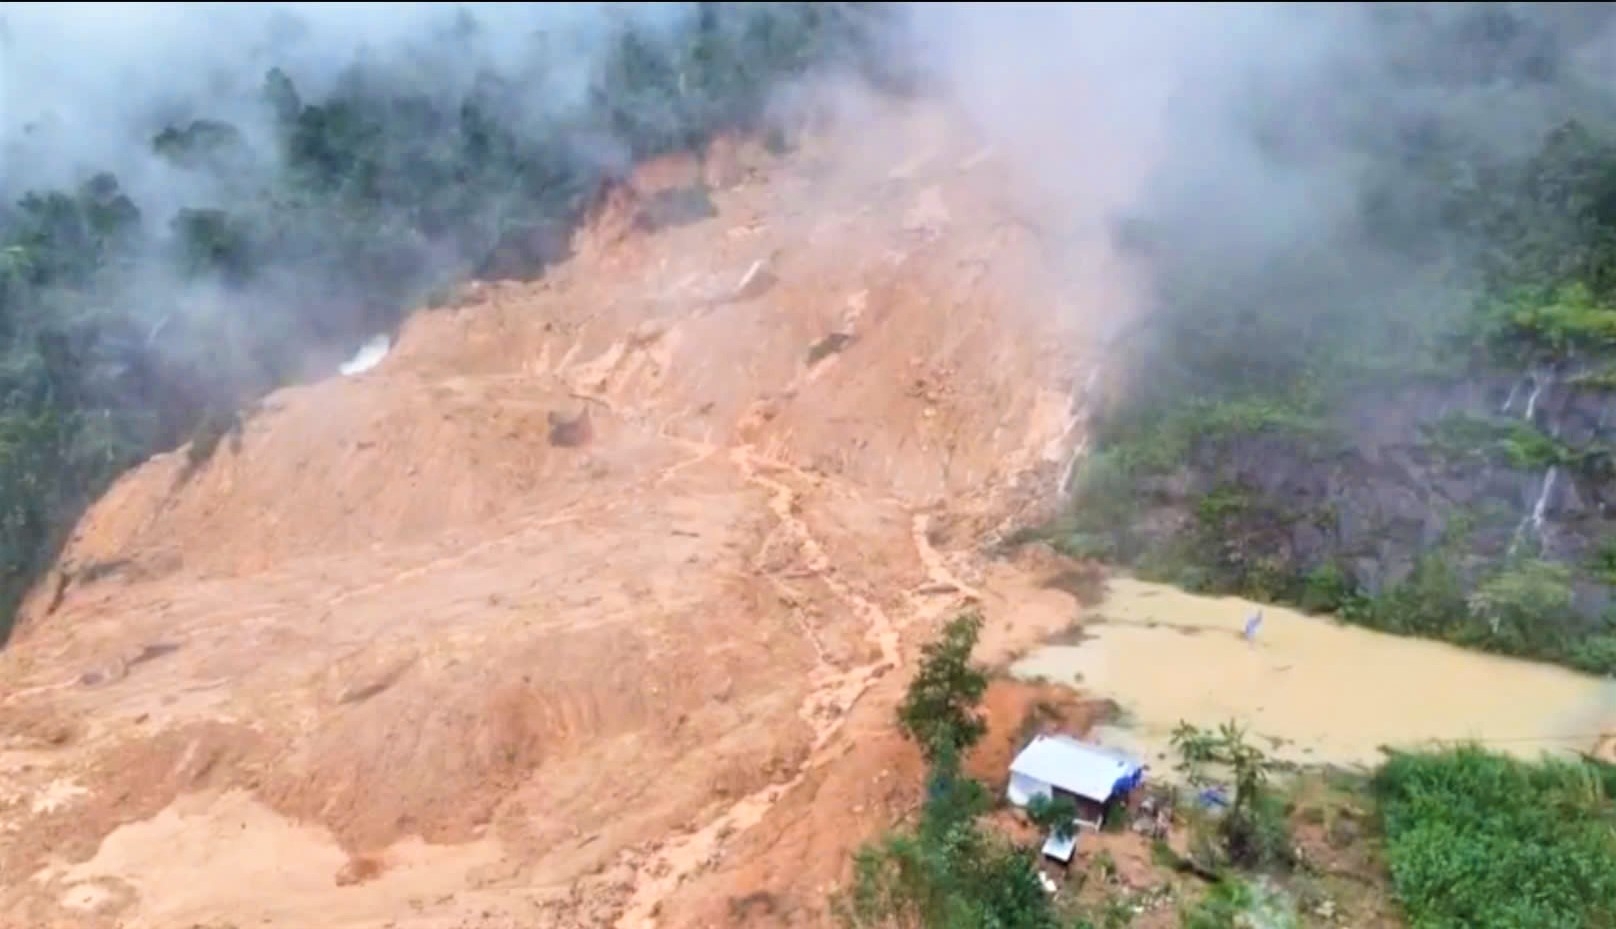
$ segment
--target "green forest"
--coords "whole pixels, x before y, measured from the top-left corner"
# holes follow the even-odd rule
[[[606,182],[635,158],[695,147],[718,130],[757,128],[772,91],[813,68],[846,67],[880,79],[868,47],[886,13],[876,4],[703,4],[687,27],[670,33],[619,17],[583,108],[535,122],[511,76],[489,69],[454,98],[357,57],[321,97],[311,98],[279,67],[263,74],[258,115],[272,128],[273,151],[254,149],[241,127],[207,113],[151,130],[150,155],[229,193],[225,201],[162,210],[134,201],[112,173],[93,174],[71,189],[5,191],[0,211],[0,638],[34,575],[49,562],[79,514],[120,472],[150,455],[197,438],[196,451],[205,454],[247,401],[304,374],[303,360],[314,346],[354,346],[457,281],[480,275],[531,276],[564,255],[568,233]],[[447,61],[484,26],[464,10],[437,52]],[[623,150],[613,159],[602,158],[586,143],[605,138]]]

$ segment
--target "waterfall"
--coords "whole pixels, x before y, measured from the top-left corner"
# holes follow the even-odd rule
[[[1512,385],[1509,393],[1499,411],[1499,415],[1508,415],[1513,408],[1520,390],[1521,383],[1530,377],[1529,374],[1516,380]]]
[[[1535,372],[1530,375],[1533,385],[1532,390],[1528,397],[1523,417],[1529,424],[1533,422],[1537,402],[1543,387],[1549,378]]]
[[[1542,486],[1529,518],[1533,531],[1541,537],[1546,507],[1559,473],[1559,465],[1552,465],[1546,472]]]
[[[1536,498],[1528,513],[1517,527],[1509,550],[1512,555],[1529,534],[1540,541],[1544,540],[1544,529],[1546,513],[1560,473],[1560,465],[1554,464],[1549,466],[1545,472]],[[1531,370],[1526,376],[1533,383],[1523,413],[1523,418],[1529,425],[1533,424],[1539,398],[1545,386],[1553,386],[1554,373],[1552,369]],[[1512,389],[1503,411],[1507,412],[1513,405],[1516,390]],[[1558,423],[1553,423],[1550,429],[1550,436],[1558,438],[1559,428]]]
[[[1056,474],[1055,497],[1063,499],[1071,492],[1071,484],[1089,443],[1088,429],[1091,424],[1094,389],[1100,373],[1100,367],[1097,363],[1090,370],[1080,390],[1075,396],[1070,420],[1062,442],[1075,429],[1082,427],[1085,431],[1074,444],[1066,461]]]

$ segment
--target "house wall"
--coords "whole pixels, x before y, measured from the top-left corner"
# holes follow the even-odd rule
[[[1012,772],[1007,787],[1007,797],[1011,803],[1019,807],[1025,807],[1036,796],[1052,797],[1053,789],[1051,785],[1023,775]]]
[[[1077,818],[1079,822],[1093,826],[1097,828],[1103,822],[1108,804],[1062,791],[1061,794],[1071,799],[1077,810]]]

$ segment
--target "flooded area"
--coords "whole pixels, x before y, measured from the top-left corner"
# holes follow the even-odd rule
[[[1167,766],[1170,731],[1182,720],[1206,727],[1237,718],[1277,757],[1304,764],[1374,765],[1381,746],[1407,748],[1474,739],[1492,749],[1528,756],[1609,750],[1616,727],[1616,682],[1542,664],[1482,654],[1435,642],[1394,636],[1237,598],[1213,598],[1126,578],[1109,580],[1105,600],[1086,615],[1081,642],[1045,645],[1012,665],[1015,676],[1069,685],[1115,700],[1123,709],[1122,719],[1093,733],[1099,741],[1134,751],[1159,768]],[[1247,622],[1261,609],[1262,621],[1250,641],[1243,635]]]

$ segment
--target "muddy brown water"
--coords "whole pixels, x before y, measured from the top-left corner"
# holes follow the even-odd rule
[[[1441,643],[1385,634],[1242,599],[1199,596],[1161,585],[1123,578],[1110,580],[1105,600],[1089,614],[1082,642],[1041,647],[1012,665],[1016,676],[1072,685],[1116,700],[1124,710],[1121,719],[1095,733],[1100,741],[1136,752],[1155,768],[1167,768],[1170,732],[1181,720],[1205,727],[1236,718],[1276,756],[1296,762],[1368,767],[1382,758],[1380,747],[1415,748],[1468,740],[1525,757],[1594,751],[1616,731],[1616,683],[1549,665],[1477,653]],[[1251,642],[1241,635],[1248,618],[1260,608],[1264,622]]]

